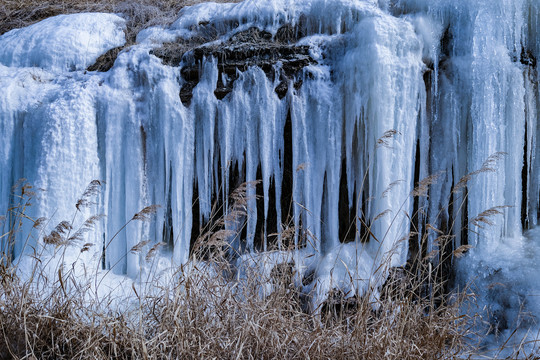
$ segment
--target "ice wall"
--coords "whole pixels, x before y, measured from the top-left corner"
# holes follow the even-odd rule
[[[495,4],[480,1],[461,4],[457,11],[444,5],[436,10],[447,22],[439,67],[437,108],[439,115],[433,127],[438,130],[431,140],[443,138],[443,148],[434,148],[432,162],[432,172],[440,167],[453,176],[452,182],[457,185],[462,177],[483,167],[489,157],[499,152],[505,153],[500,159],[486,166],[497,171],[480,172],[467,185],[467,202],[469,217],[474,217],[488,209],[499,206],[512,206],[503,210],[505,216],[493,217],[494,226],[490,226],[485,230],[476,226],[469,234],[469,241],[472,245],[493,246],[503,237],[514,237],[521,233],[522,172],[525,146],[525,122],[535,121],[536,114],[530,114],[526,107],[525,101],[535,94],[526,94],[531,82],[537,81],[530,78],[531,66],[525,66],[523,57],[529,50],[525,48],[523,36],[527,26],[528,13],[526,9],[526,2],[502,1]],[[454,155],[443,160],[439,160],[446,151],[452,151]]]
[[[212,215],[212,206],[220,203],[225,217],[232,210],[228,195],[240,182],[249,182],[242,217],[224,222],[225,229],[243,234],[230,237],[231,246],[239,255],[272,248],[286,250],[280,236],[271,241],[270,231],[289,221],[296,229],[293,237],[295,265],[300,275],[314,267],[322,293],[334,287],[361,294],[381,264],[403,265],[408,257],[409,228],[424,232],[427,223],[455,236],[454,248],[462,244],[474,245],[469,261],[476,262],[499,244],[521,235],[521,228],[537,225],[540,168],[537,144],[538,95],[536,61],[540,51],[538,35],[539,5],[533,0],[468,1],[248,0],[238,4],[202,4],[184,8],[171,26],[146,29],[137,36],[137,44],[122,50],[109,72],[85,71],[104,52],[124,44],[123,20],[116,15],[90,14],[59,16],[0,36],[0,125],[0,209],[8,210],[12,185],[21,177],[46,190],[28,214],[34,218],[45,216],[51,219],[45,233],[61,220],[72,219],[75,202],[91,179],[105,180],[105,188],[91,212],[105,213],[106,219],[87,239],[95,245],[89,257],[118,273],[135,277],[145,265],[144,252],[130,252],[139,241],[150,239],[148,247],[163,240],[169,242],[176,264],[187,262],[192,238]],[[233,73],[224,70],[226,58],[213,55],[218,48],[252,42],[254,47],[262,38],[281,55],[241,64]],[[42,245],[40,235],[26,241],[23,235],[13,244],[0,243],[16,257]],[[129,222],[133,215],[149,203],[162,205],[151,223]],[[427,193],[417,188],[417,200],[410,194],[417,182],[433,173],[440,176]],[[490,226],[478,227],[468,221],[490,209],[502,213],[489,216]],[[428,252],[438,247],[431,236],[428,243],[417,243],[416,250]],[[260,38],[244,38],[256,27]],[[330,271],[328,264],[339,263],[340,270]],[[353,234],[341,245],[349,226]],[[303,63],[291,73],[291,62]],[[279,58],[292,48],[293,57]],[[384,282],[384,271],[374,285]],[[82,222],[86,214],[77,214],[77,221]],[[197,76],[186,76],[186,68]],[[352,270],[354,280],[345,275]]]
[[[531,275],[529,281],[525,280],[536,259],[538,236],[534,229],[524,238],[521,230],[536,227],[538,220],[539,176],[537,139],[538,135],[538,84],[537,61],[538,56],[539,6],[537,1],[480,1],[452,2],[399,1],[386,5],[394,14],[410,18],[420,35],[430,28],[439,40],[430,56],[432,60],[426,82],[429,141],[423,143],[422,152],[429,153],[429,173],[443,172],[443,180],[433,185],[430,190],[428,220],[440,229],[452,229],[455,235],[453,248],[465,243],[473,246],[467,257],[459,262],[457,268],[458,284],[475,280],[478,294],[478,312],[488,311],[492,334],[506,338],[514,328],[530,329],[531,321],[525,313],[537,314],[537,285]],[[430,242],[428,251],[437,248],[437,244]],[[425,27],[425,23],[437,25]],[[468,231],[460,231],[464,226]]]

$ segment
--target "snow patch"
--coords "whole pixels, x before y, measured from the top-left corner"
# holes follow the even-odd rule
[[[95,62],[98,57],[111,49],[125,44],[125,20],[115,14],[91,13],[79,13],[81,14],[60,15],[49,18],[24,28],[12,30],[0,36],[0,64],[11,67],[37,67],[57,72],[83,70]]]

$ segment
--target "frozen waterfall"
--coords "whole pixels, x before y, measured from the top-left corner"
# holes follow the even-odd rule
[[[537,225],[539,210],[540,153],[537,147],[539,104],[537,61],[540,51],[540,3],[534,0],[461,1],[383,0],[246,0],[239,4],[207,3],[184,8],[171,26],[147,28],[137,35],[137,44],[123,47],[109,71],[91,71],[102,54],[125,45],[125,21],[119,15],[101,14],[62,15],[0,35],[0,209],[5,213],[16,199],[11,188],[23,177],[40,192],[27,214],[31,219],[49,218],[44,234],[76,213],[75,204],[91,179],[104,180],[104,188],[93,205],[73,220],[80,225],[91,213],[107,215],[83,241],[95,245],[81,259],[135,278],[148,266],[143,253],[130,252],[135,245],[149,238],[148,249],[158,242],[167,242],[174,264],[186,263],[194,240],[219,207],[223,217],[235,211],[231,191],[247,182],[243,214],[226,222],[233,261],[242,262],[248,254],[274,254],[281,261],[293,261],[300,284],[305,273],[315,273],[313,282],[303,286],[319,291],[318,302],[334,287],[354,297],[383,284],[388,265],[403,266],[412,252],[428,253],[440,247],[432,233],[426,242],[410,231],[422,233],[434,227],[453,237],[452,250],[464,245],[473,246],[457,271],[467,279],[476,276],[487,279],[500,269],[509,269],[507,254],[519,260],[521,252],[501,252],[497,249],[532,247],[539,239],[526,240],[521,233]],[[43,246],[42,235],[31,236],[30,221],[12,242],[0,237],[0,249],[19,260]],[[141,209],[150,203],[161,205],[151,223],[134,222],[116,234]],[[80,243],[62,261],[81,260]],[[290,238],[284,238],[285,223],[295,230]],[[523,297],[531,296],[523,284]]]

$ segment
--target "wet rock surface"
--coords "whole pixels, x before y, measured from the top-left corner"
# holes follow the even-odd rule
[[[219,75],[214,95],[221,100],[232,91],[234,82],[238,77],[238,71],[243,72],[254,65],[261,68],[271,80],[275,80],[276,73],[279,77],[279,83],[275,90],[280,99],[286,95],[291,81],[293,81],[293,86],[298,89],[303,84],[299,76],[304,67],[316,63],[309,53],[309,45],[295,45],[296,40],[302,35],[288,24],[278,30],[275,36],[267,32],[254,28],[237,33],[224,43],[216,44],[207,43],[199,44],[182,40],[176,43],[165,44],[160,48],[152,50],[152,54],[162,59],[163,63],[172,66],[178,66],[182,63],[181,75],[185,81],[180,92],[180,97],[184,105],[189,105],[192,97],[192,90],[198,84],[201,74],[201,65],[204,58],[214,57],[218,62]],[[280,62],[280,71],[274,71]]]

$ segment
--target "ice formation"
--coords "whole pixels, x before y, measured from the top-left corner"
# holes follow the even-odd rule
[[[2,51],[0,55],[0,64],[11,67],[33,67],[60,72],[83,70],[95,62],[98,57],[110,49],[124,45],[125,41],[125,20],[116,15],[108,14],[82,13],[84,14],[61,15],[43,20],[39,23],[20,29],[15,29],[3,35],[0,44]]]
[[[455,237],[453,249],[465,243],[474,246],[466,258],[467,267],[492,273],[506,262],[487,254],[522,240],[522,229],[533,228],[538,222],[540,159],[536,145],[538,132],[538,86],[537,59],[540,54],[540,5],[534,0],[460,1],[376,0],[247,0],[238,4],[205,3],[183,9],[172,26],[148,28],[137,35],[137,44],[124,49],[108,72],[86,71],[102,53],[124,44],[124,21],[116,15],[92,14],[58,16],[0,36],[0,170],[0,209],[6,210],[12,201],[11,188],[20,177],[47,191],[29,211],[32,218],[49,217],[48,229],[74,215],[77,198],[92,179],[105,180],[105,188],[93,210],[108,217],[86,240],[96,245],[87,257],[116,273],[137,277],[145,267],[144,255],[129,250],[143,239],[169,242],[175,264],[187,262],[193,237],[213,215],[213,206],[220,203],[225,217],[235,210],[228,196],[240,182],[247,182],[244,213],[224,223],[227,230],[242,234],[229,239],[240,264],[260,251],[279,250],[269,257],[294,262],[300,283],[307,272],[315,276],[307,290],[317,288],[316,306],[333,287],[351,296],[376,289],[384,282],[386,266],[403,266],[411,251],[436,251],[437,242],[413,244],[417,238],[408,239],[411,225],[422,233],[428,223]],[[42,245],[39,237],[26,239],[21,235],[14,244],[0,243],[16,259]],[[152,223],[132,222],[119,234],[114,234],[148,203],[161,205]],[[434,173],[439,177],[421,197],[411,196],[416,183]],[[468,222],[491,208],[490,226],[480,227]],[[290,241],[280,235],[285,222],[296,228]]]

